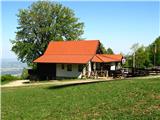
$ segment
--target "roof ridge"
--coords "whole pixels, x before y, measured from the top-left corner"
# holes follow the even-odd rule
[[[95,56],[103,62],[104,62],[98,55],[97,57],[97,53]]]
[[[108,58],[115,60],[118,60],[118,58],[113,58],[108,56],[104,56],[104,54],[101,54],[101,56]],[[116,56],[114,54],[105,54],[108,55],[113,55]]]
[[[96,41],[100,41],[98,40],[68,40],[70,41],[66,40],[68,41],[49,41],[52,42],[89,42]]]
[[[94,54],[42,54],[45,55],[80,55],[85,56],[92,55],[96,55]]]

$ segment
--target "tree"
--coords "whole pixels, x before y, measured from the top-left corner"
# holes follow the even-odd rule
[[[28,70],[25,68],[24,68],[21,75],[21,79],[28,79],[29,77]]]
[[[124,55],[124,57],[126,60],[125,65],[124,63],[123,67],[132,67],[133,65],[133,59],[132,55],[128,54],[126,55]]]
[[[132,46],[131,49],[132,50],[131,54],[126,55],[125,57],[127,60],[124,66],[126,67],[130,67],[133,66],[133,62],[135,65],[135,67],[142,68],[149,67],[153,67],[153,65],[158,66],[160,66],[160,35],[153,43],[146,47],[142,46],[144,45],[141,46],[137,43]]]
[[[136,44],[133,44],[131,48],[130,47],[131,50],[132,55],[133,54],[138,50],[140,46],[139,47],[139,43],[134,43]]]
[[[109,47],[106,51],[106,49],[102,43],[100,45],[100,49],[102,52],[102,54],[114,54],[113,50],[110,48]]]
[[[110,48],[108,48],[106,52],[106,54],[114,54],[113,50]]]
[[[105,54],[107,53],[106,49],[102,43],[100,43],[100,49],[104,55]]]
[[[149,54],[150,60],[152,64],[153,65],[160,66],[160,36],[157,38],[156,39],[151,45],[150,44],[148,48],[149,50]]]
[[[147,51],[147,47],[144,47],[143,45],[139,47],[135,53],[135,59],[136,63],[135,61],[135,66],[138,68],[142,68],[149,67],[150,60],[149,59],[149,55]]]
[[[136,63],[135,54],[139,47],[139,43],[136,43],[132,45],[131,50],[131,52],[132,56],[131,54],[132,58],[132,67],[136,67]]]
[[[123,66],[129,67],[144,68],[149,67],[151,66],[149,56],[149,51],[148,47],[144,47],[143,45],[139,45],[138,43],[134,44],[133,44],[131,48],[132,51],[130,52],[132,53],[125,56],[127,60],[126,64]]]
[[[81,35],[83,34],[83,30],[84,24],[81,22],[79,22],[79,19],[75,17],[74,11],[69,8],[64,6],[61,4],[55,2],[45,1],[37,1],[39,2],[34,2],[31,6],[26,9],[23,9],[19,10],[18,17],[18,25],[15,40],[11,41],[13,45],[12,50],[14,52],[17,54],[18,58],[21,62],[25,62],[29,65],[32,65],[32,61],[37,58],[43,54],[47,46],[50,41],[69,40],[76,40],[80,39]]]

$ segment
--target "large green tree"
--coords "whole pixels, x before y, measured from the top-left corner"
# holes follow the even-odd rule
[[[47,1],[37,1],[39,2],[35,2],[30,6],[26,9],[23,9],[19,10],[18,17],[18,25],[15,40],[11,40],[12,44],[13,44],[12,51],[16,53],[18,57],[18,59],[22,61],[22,62],[26,62],[29,65],[31,65],[32,61],[38,57],[43,54],[47,46],[50,41],[69,40],[76,40],[80,39],[81,35],[83,34],[83,30],[84,24],[81,22],[79,22],[79,19],[75,17],[74,11],[67,7],[66,7],[59,3]]]

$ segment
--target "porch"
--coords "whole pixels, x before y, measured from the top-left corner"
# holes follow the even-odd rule
[[[104,79],[111,77],[115,78],[116,77],[122,77],[122,70],[121,72],[122,67],[122,63],[120,62],[105,62],[107,63],[103,62],[104,63],[96,62],[89,62],[86,67],[85,66],[82,72],[82,78],[91,78],[95,79],[100,78],[106,78]]]

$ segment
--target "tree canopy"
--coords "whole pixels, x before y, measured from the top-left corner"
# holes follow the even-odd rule
[[[103,54],[106,54],[107,50],[106,52],[106,49],[102,43],[100,44],[100,48]]]
[[[160,66],[160,35],[155,41],[148,46],[144,47],[143,45],[139,45],[138,43],[134,44],[131,48],[132,51],[130,55],[126,55],[127,63],[126,61],[125,67],[131,67],[133,66],[133,62],[135,58],[135,67],[138,68],[144,68],[156,66]]]
[[[113,50],[110,48],[109,47],[106,51],[106,54],[114,54]]]
[[[74,11],[67,7],[66,7],[59,3],[47,1],[37,1],[39,2],[35,2],[30,6],[26,9],[20,9],[18,15],[17,13],[18,21],[18,25],[15,40],[11,40],[12,44],[13,44],[12,51],[16,53],[18,57],[18,59],[22,61],[20,62],[25,62],[29,65],[31,65],[32,61],[43,54],[47,46],[50,41],[69,40],[76,40],[80,39],[80,38],[83,33],[83,31],[84,23],[80,22],[79,23],[79,19],[75,17]]]
[[[155,63],[155,66],[160,66],[160,36],[157,38],[156,39],[150,46],[149,44],[149,54],[150,60],[153,62],[150,62],[154,65]],[[155,62],[154,64],[154,60],[155,58]]]

